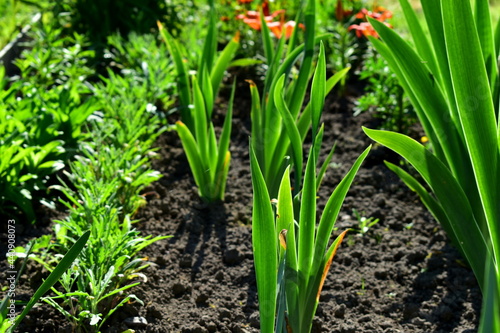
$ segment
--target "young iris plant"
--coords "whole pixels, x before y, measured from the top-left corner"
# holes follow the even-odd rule
[[[499,53],[500,39],[493,33],[488,0],[475,0],[475,16],[468,0],[421,0],[431,39],[427,38],[407,0],[400,0],[414,40],[417,52],[394,32],[379,22],[370,21],[384,42],[371,38],[372,42],[381,55],[385,57],[411,99],[433,149],[429,150],[410,138],[397,133],[365,129],[366,134],[371,138],[397,152],[410,162],[422,176],[434,195],[429,194],[419,182],[397,166],[386,163],[408,186],[419,194],[424,204],[441,224],[453,242],[464,255],[474,272],[484,295],[483,310],[479,332],[499,332],[500,328],[500,234],[499,150],[500,146],[499,93],[497,59]]]
[[[187,156],[195,182],[199,189],[199,194],[202,199],[208,202],[223,200],[230,162],[230,154],[229,150],[232,116],[232,106],[234,97],[235,85],[233,87],[227,112],[219,141],[217,141],[213,124],[211,120],[215,99],[223,78],[224,73],[230,64],[239,45],[239,33],[234,37],[227,45],[216,60],[214,59],[217,52],[217,35],[215,10],[213,1],[210,1],[210,20],[208,30],[198,68],[198,74],[193,77],[190,85],[187,75],[188,71],[181,54],[178,42],[159,24],[161,35],[166,42],[175,63],[178,75],[178,86],[181,108],[181,121],[176,122],[176,128]]]
[[[309,153],[302,187],[294,191],[299,194],[294,198],[290,181],[290,166],[285,166],[284,172],[279,176],[281,181],[277,193],[277,208],[273,210],[271,198],[276,198],[269,188],[260,163],[253,137],[250,148],[252,182],[254,193],[252,220],[252,237],[261,321],[260,324],[261,332],[309,332],[326,275],[336,251],[347,231],[342,233],[328,246],[335,222],[346,194],[361,164],[371,148],[366,149],[329,198],[318,225],[316,225],[316,204],[318,187],[325,169],[324,164],[318,177],[316,173],[316,167],[323,136],[323,126],[319,126],[320,117],[328,87],[326,79],[326,69],[324,47],[320,44],[320,53],[311,88],[311,100],[307,112],[308,122],[312,124],[312,128],[314,141]],[[284,86],[285,74],[278,78],[273,89],[273,99],[282,118],[283,126],[290,141],[295,170],[302,178],[302,138],[296,122],[287,106]]]
[[[312,98],[301,114],[301,109],[311,74],[315,44],[330,35],[315,36],[315,18],[316,14],[315,1],[309,1],[305,10],[305,43],[300,45],[296,46],[298,29],[294,29],[287,46],[288,51],[285,57],[285,37],[281,38],[277,43],[276,50],[270,35],[270,31],[264,20],[264,15],[260,15],[262,22],[261,26],[264,49],[268,64],[262,100],[255,84],[250,81],[250,87],[252,99],[252,107],[251,111],[252,123],[251,143],[271,196],[276,197],[281,177],[288,164],[287,155],[291,155],[295,171],[295,178],[294,187],[297,193],[302,181],[302,163],[303,156],[302,145],[311,125],[311,118],[318,125],[321,111],[312,118],[311,111],[318,100]],[[326,81],[325,93],[329,92],[340,79],[347,73],[348,69],[343,69]],[[294,65],[302,56],[302,61],[297,75],[290,79]],[[276,97],[281,94],[285,90],[284,101]],[[324,164],[328,166],[333,150]],[[323,76],[327,75],[321,71]]]

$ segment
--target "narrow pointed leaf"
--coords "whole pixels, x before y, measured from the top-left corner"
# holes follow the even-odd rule
[[[258,292],[260,319],[260,330],[264,333],[273,333],[276,307],[276,293],[278,264],[277,251],[277,243],[276,232],[273,213],[270,199],[265,182],[252,147],[250,147],[251,168],[253,191],[252,232],[252,240]]]

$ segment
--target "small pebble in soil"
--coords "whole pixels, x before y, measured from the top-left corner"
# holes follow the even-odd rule
[[[187,284],[181,282],[177,282],[172,285],[172,291],[174,295],[174,296],[179,297],[181,296],[187,291],[189,287]]]
[[[224,257],[223,258],[224,262],[230,265],[234,265],[239,263],[243,260],[244,256],[243,255],[239,249],[234,247],[232,247],[227,249],[224,253]]]
[[[129,317],[124,320],[124,322],[127,326],[131,327],[140,328],[146,327],[148,323],[146,319],[143,317]]]
[[[148,315],[158,319],[161,319],[163,317],[161,311],[156,308],[157,307],[153,305],[149,308],[148,309]]]
[[[189,254],[185,254],[181,259],[179,263],[180,267],[183,268],[191,268],[192,266],[192,256]]]
[[[222,320],[228,318],[226,319],[231,319],[231,311],[225,308],[221,308],[220,310],[219,308],[219,318]]]
[[[342,319],[344,318],[346,309],[346,305],[344,304],[340,304],[335,310],[334,314],[336,318]]]
[[[403,311],[403,318],[406,320],[411,319],[417,316],[420,308],[419,307],[417,304],[411,304],[411,303],[406,305]]]
[[[250,326],[256,328],[260,328],[259,313],[257,312],[255,312],[251,314],[249,318],[249,322]]]

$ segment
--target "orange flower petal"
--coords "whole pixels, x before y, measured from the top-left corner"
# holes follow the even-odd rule
[[[242,21],[251,27],[252,29],[256,30],[260,30],[261,28],[261,21],[258,19],[257,19],[246,18]]]
[[[267,24],[270,30],[277,38],[281,38],[282,34],[282,26],[280,22],[270,22]]]

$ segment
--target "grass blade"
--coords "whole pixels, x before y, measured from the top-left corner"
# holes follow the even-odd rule
[[[90,235],[90,231],[86,231],[75,243],[57,265],[51,273],[47,278],[37,290],[28,303],[20,315],[16,319],[15,324],[8,329],[9,333],[14,331],[15,329],[35,304],[59,279],[68,269],[74,261],[78,256],[84,247]]]

